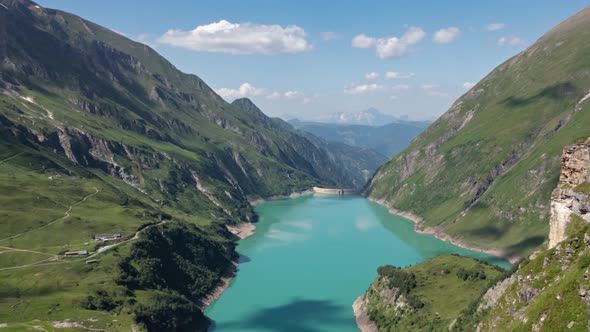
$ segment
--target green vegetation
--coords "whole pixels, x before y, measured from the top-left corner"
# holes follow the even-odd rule
[[[576,192],[584,193],[585,194],[590,195],[590,183],[586,182],[583,182],[575,187],[573,190]]]
[[[378,278],[367,292],[368,300],[368,314],[372,321],[376,323],[379,331],[440,331],[447,330],[453,321],[480,299],[483,294],[496,280],[505,275],[505,271],[486,262],[455,255],[442,255],[404,269],[390,266],[386,266],[378,268]],[[467,278],[462,277],[465,273],[475,277]],[[395,295],[390,299],[393,290]]]
[[[590,45],[586,42],[590,37],[589,8],[583,11],[550,31],[531,47],[500,65],[470,91],[457,100],[450,110],[413,141],[407,149],[381,168],[366,190],[370,196],[387,201],[398,209],[412,212],[424,218],[426,226],[437,227],[446,233],[467,243],[483,248],[502,249],[507,255],[524,256],[529,254],[545,241],[548,231],[549,205],[550,196],[558,181],[562,149],[567,145],[589,137],[590,105],[587,100],[578,104],[590,89],[590,75],[587,69],[590,65]]]
[[[588,296],[585,292],[590,288],[588,269],[590,265],[590,253],[587,239],[590,234],[590,224],[578,217],[574,217],[572,222],[568,225],[568,238],[555,248],[541,252],[528,262],[523,263],[514,273],[515,280],[502,295],[495,306],[480,316],[482,331],[531,331],[534,326],[537,331],[587,331],[588,327]]]
[[[9,10],[0,9],[0,39],[3,45],[0,71],[0,220],[0,322],[9,324],[5,330],[52,329],[61,324],[73,330],[100,329],[111,331],[129,331],[133,328],[154,331],[201,331],[209,325],[200,302],[232,267],[235,252],[225,225],[257,220],[248,200],[308,189],[313,186],[356,186],[382,161],[377,153],[351,147],[332,151],[325,141],[305,137],[287,123],[267,117],[248,100],[229,105],[198,77],[182,73],[152,49],[69,13],[38,7],[28,0],[0,1]],[[102,242],[93,240],[94,234],[122,234],[121,240]],[[79,257],[63,257],[64,252],[86,250],[90,254]]]

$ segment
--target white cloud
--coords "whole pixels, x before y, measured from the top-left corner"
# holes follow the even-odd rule
[[[239,88],[235,89],[226,88],[222,88],[215,90],[217,94],[224,98],[232,99],[244,97],[257,96],[261,96],[267,94],[266,90],[262,88],[257,88],[251,85],[251,84],[247,82],[242,84]]]
[[[287,91],[283,94],[285,98],[291,99],[300,98],[304,96],[305,95],[301,92],[297,91]]]
[[[395,100],[399,99],[398,96],[394,95],[392,95],[390,96],[389,97],[390,100]]]
[[[367,48],[374,47],[377,41],[376,38],[369,37],[364,34],[361,34],[354,37],[351,42],[352,47],[359,48]]]
[[[412,50],[412,46],[417,44],[422,41],[426,34],[420,27],[411,27],[400,37],[394,37],[378,38],[370,37],[364,34],[361,34],[354,37],[351,43],[353,47],[360,48],[368,48],[375,47],[377,56],[382,59],[396,57],[400,57],[406,54]]]
[[[286,100],[300,100],[302,104],[307,104],[314,100],[313,99],[313,98],[306,95],[302,92],[294,90],[290,90],[282,93],[276,91],[266,94],[266,98],[270,100],[277,100],[281,99]]]
[[[161,43],[196,51],[219,52],[235,54],[260,54],[299,53],[309,51],[313,47],[307,42],[305,30],[295,25],[283,27],[278,25],[263,25],[252,23],[232,23],[225,20],[197,27],[193,30],[186,31],[182,30],[169,30],[157,40]]]
[[[427,94],[434,97],[445,98],[450,98],[450,95],[446,93],[438,91],[428,91]]]
[[[528,42],[521,38],[512,36],[510,37],[503,37],[505,36],[498,38],[497,44],[500,46],[525,46],[529,43]]]
[[[363,84],[359,85],[352,85],[345,88],[345,92],[351,94],[359,94],[371,92],[376,91],[381,91],[385,89],[385,86],[376,84]]]
[[[476,83],[472,82],[464,82],[463,85],[463,87],[467,89],[471,89],[474,85],[475,86]]]
[[[378,78],[380,75],[379,73],[375,72],[370,72],[365,75],[365,79],[369,80],[373,80]]]
[[[409,72],[386,72],[385,75],[386,78],[391,79],[406,79],[411,78],[415,76],[415,73]]]
[[[399,38],[395,37],[379,39],[376,46],[377,56],[382,59],[387,58],[396,57],[400,57],[406,54],[411,51],[413,45],[415,45],[422,41],[426,34],[421,28],[415,27],[411,27]]]
[[[491,23],[486,26],[486,30],[491,31],[495,31],[500,30],[505,28],[505,24],[503,23]]]
[[[322,39],[327,41],[336,39],[338,36],[335,32],[329,31],[325,31],[327,32],[322,32],[321,35]]]
[[[435,32],[433,39],[436,43],[443,44],[451,43],[452,42],[456,40],[460,33],[460,29],[456,27],[448,27],[450,28],[441,29]]]
[[[279,99],[282,95],[278,92],[274,91],[276,92],[272,92],[272,93],[267,95],[266,98],[269,99],[273,100],[275,99]]]
[[[431,84],[425,84],[420,87],[424,90],[431,90],[439,87],[439,85]]]

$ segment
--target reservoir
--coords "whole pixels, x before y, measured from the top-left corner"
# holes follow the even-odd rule
[[[508,268],[508,263],[485,254],[467,250],[439,240],[432,236],[414,233],[412,221],[390,214],[386,208],[359,196],[343,196],[315,194],[286,200],[267,202],[255,207],[260,218],[257,224],[256,234],[239,242],[237,251],[242,255],[237,276],[218,301],[209,306],[205,312],[214,322],[211,330],[221,332],[232,331],[288,331],[316,332],[325,331],[358,331],[351,307],[356,298],[366,291],[376,276],[376,267],[386,264],[404,267],[441,254],[454,253],[486,260]]]

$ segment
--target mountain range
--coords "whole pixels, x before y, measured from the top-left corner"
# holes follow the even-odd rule
[[[331,143],[297,130],[283,120],[267,118],[250,100],[240,99],[228,104],[197,76],[180,72],[151,48],[74,15],[42,7],[28,0],[0,0],[0,208],[2,219],[0,244],[10,252],[0,256],[0,322],[91,320],[96,328],[128,331],[133,324],[152,330],[204,330],[210,324],[201,311],[204,299],[222,282],[222,277],[232,274],[236,256],[232,234],[224,227],[256,220],[250,201],[305,190],[315,186],[360,188],[386,158],[372,150]],[[121,237],[124,241],[112,246],[92,241],[97,233]],[[66,255],[92,254],[87,259],[61,260]],[[91,258],[100,253],[100,260]]]
[[[288,122],[266,116],[249,98],[227,103],[197,76],[181,72],[151,48],[72,14],[42,7],[29,0],[0,0],[0,322],[10,330],[53,330],[58,329],[122,331],[206,331],[211,323],[202,312],[214,293],[236,273],[239,256],[234,248],[240,233],[234,230],[257,220],[253,201],[282,197],[317,186],[363,188],[364,195],[415,221],[417,229],[457,244],[501,256],[515,263],[509,272],[480,261],[450,255],[440,256],[408,268],[385,266],[378,269],[376,280],[355,304],[372,330],[542,331],[587,330],[590,301],[590,227],[588,221],[590,194],[590,7],[560,24],[524,51],[502,63],[456,102],[433,124],[405,122],[372,109],[354,114],[339,113],[324,119],[331,123]]]
[[[396,155],[409,145],[412,140],[419,134],[427,128],[430,122],[426,121],[417,122],[405,121],[398,121],[383,125],[376,126],[368,125],[353,125],[302,121],[294,119],[289,121],[294,127],[330,141],[343,143],[348,145],[372,149],[390,158]]]
[[[324,114],[317,117],[314,121],[325,123],[331,123],[345,125],[356,125],[379,126],[385,125],[394,122],[405,120],[408,119],[401,119],[395,116],[383,113],[375,108],[372,107],[358,112],[339,112]]]

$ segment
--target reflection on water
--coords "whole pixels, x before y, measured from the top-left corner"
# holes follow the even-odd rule
[[[377,267],[386,264],[401,266],[411,265],[442,253],[456,253],[498,262],[485,254],[475,253],[438,240],[429,235],[418,234],[413,231],[413,223],[400,217],[391,215],[385,208],[358,196],[335,196],[317,195],[264,203],[255,208],[260,217],[255,235],[240,242],[237,249],[241,255],[238,275],[221,298],[206,310],[206,314],[216,322],[212,330],[233,332],[266,331],[357,331],[351,307],[355,299],[365,291],[375,277]]]

